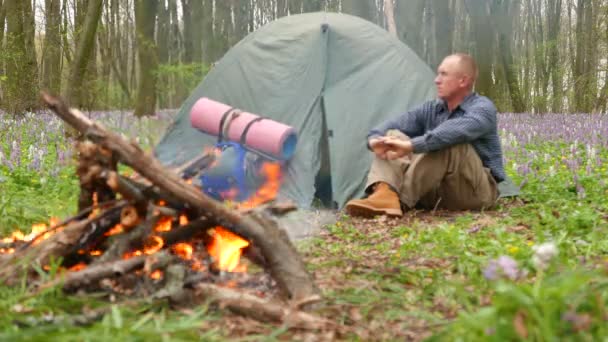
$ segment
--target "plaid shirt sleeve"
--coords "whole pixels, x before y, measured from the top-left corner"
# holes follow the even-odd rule
[[[406,113],[387,121],[372,129],[368,135],[368,140],[374,137],[384,136],[386,132],[392,129],[396,129],[401,131],[408,136],[413,137],[422,135],[424,131],[424,117],[433,110],[433,105],[434,101],[429,101],[411,110]]]
[[[492,103],[488,101],[481,101],[468,107],[462,116],[446,120],[433,129],[423,135],[417,136],[412,139],[415,153],[422,153],[439,150],[456,144],[472,142],[481,136],[496,128],[497,120],[496,113],[496,109]]]

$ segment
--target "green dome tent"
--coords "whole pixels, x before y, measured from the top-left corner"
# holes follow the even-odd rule
[[[270,23],[249,35],[231,49],[215,66],[182,106],[175,121],[155,149],[156,156],[166,165],[179,165],[200,154],[204,146],[211,146],[217,139],[191,127],[189,117],[192,106],[202,96],[296,127],[299,136],[296,153],[289,163],[281,195],[304,207],[310,207],[316,193],[329,189],[334,205],[341,208],[351,198],[362,195],[372,156],[366,148],[366,135],[371,127],[435,96],[434,73],[412,50],[381,28],[365,20],[344,14],[328,13],[310,13],[285,17]]]

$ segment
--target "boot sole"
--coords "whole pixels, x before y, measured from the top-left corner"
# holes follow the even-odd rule
[[[376,216],[385,215],[391,217],[401,217],[404,215],[400,209],[380,209],[368,206],[360,205],[347,205],[345,209],[350,216],[354,216],[368,218],[372,218]]]

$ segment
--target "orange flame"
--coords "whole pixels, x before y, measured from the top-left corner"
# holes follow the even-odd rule
[[[171,230],[172,226],[172,219],[169,217],[162,217],[159,221],[154,229],[157,232],[166,232]]]
[[[116,225],[111,229],[104,234],[104,236],[111,236],[119,234],[124,232],[124,228],[120,223]]]
[[[192,245],[185,243],[178,243],[174,245],[173,245],[172,249],[176,255],[185,260],[190,260],[192,259],[193,249]]]
[[[255,194],[245,201],[236,205],[238,208],[245,209],[253,208],[271,200],[275,199],[280,189],[282,177],[281,170],[281,166],[279,163],[267,162],[262,165],[261,173],[266,177],[266,182],[257,190]]]
[[[163,272],[160,270],[156,270],[150,274],[149,277],[154,280],[158,280],[162,278],[163,276]]]
[[[134,251],[128,252],[123,255],[123,259],[129,259],[133,257],[142,255],[143,254],[141,250],[136,250]]]
[[[214,259],[218,268],[223,271],[236,272],[243,272],[247,270],[243,268],[238,268],[240,259],[242,253],[242,249],[248,246],[249,242],[222,227],[217,226],[212,231],[213,239],[208,248],[209,253]]]
[[[185,225],[189,223],[188,217],[187,216],[182,214],[179,218],[179,222],[180,226],[181,226]]]
[[[97,192],[94,192],[92,196],[92,205],[94,209],[92,210],[88,216],[88,218],[92,218],[97,216],[100,212],[101,211],[99,207],[98,206],[98,196]]]
[[[145,241],[144,246],[144,253],[148,255],[155,253],[160,250],[164,246],[164,242],[162,238],[158,236],[151,236]]]
[[[16,230],[12,232],[10,236],[0,239],[0,242],[8,244],[20,241],[21,242],[29,242],[37,238],[32,244],[36,244],[43,240],[47,239],[51,236],[56,232],[61,231],[62,227],[55,228],[51,233],[46,231],[51,227],[55,227],[59,222],[59,218],[52,217],[49,222],[49,225],[43,223],[39,223],[33,224],[30,232],[26,236],[21,230]],[[11,248],[0,248],[0,253],[13,253],[15,249]]]
[[[81,262],[69,268],[69,271],[73,271],[73,272],[82,270],[88,266],[85,263]]]

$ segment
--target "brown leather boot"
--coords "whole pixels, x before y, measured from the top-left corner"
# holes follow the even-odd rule
[[[364,199],[357,199],[349,201],[346,205],[345,209],[348,214],[352,216],[369,217],[373,217],[379,215],[385,215],[395,217],[399,217],[403,216],[398,195],[394,192],[388,184],[381,182],[375,185],[373,193],[368,197]]]

